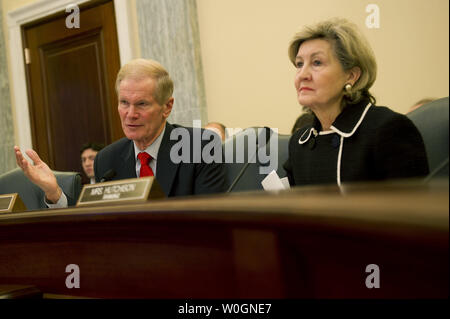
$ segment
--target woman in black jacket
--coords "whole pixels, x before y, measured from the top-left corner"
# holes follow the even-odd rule
[[[302,128],[292,135],[289,144],[289,158],[284,165],[291,185],[301,185],[327,183],[336,183],[340,186],[342,182],[377,180],[423,176],[428,173],[428,163],[422,138],[416,127],[408,118],[385,107],[375,106],[375,99],[369,91],[376,78],[376,60],[370,47],[355,25],[344,19],[332,19],[306,28],[296,34],[289,47],[289,58],[297,69],[295,84],[299,104],[308,108],[314,115],[313,123]]]

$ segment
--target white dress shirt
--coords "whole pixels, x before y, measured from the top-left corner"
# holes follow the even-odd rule
[[[149,154],[152,158],[152,159],[149,164],[149,165],[153,172],[156,177],[157,157],[162,140],[165,130],[165,126],[164,128],[160,135],[156,138],[154,142],[144,150],[141,150],[137,147],[135,142],[133,140],[135,153],[136,167],[136,176],[139,177],[140,173],[141,164],[139,159],[137,157],[140,152],[145,152]]]

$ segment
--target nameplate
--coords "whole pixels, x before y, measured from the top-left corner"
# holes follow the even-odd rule
[[[25,205],[18,194],[14,193],[15,194],[10,194],[0,195],[0,213],[18,212],[22,211],[26,211],[27,209]]]
[[[144,202],[150,199],[157,199],[164,198],[165,195],[158,183],[154,177],[145,177],[143,178],[127,179],[123,180],[108,182],[93,184],[88,184],[84,185],[76,206],[88,206],[112,204],[135,203],[139,203]]]

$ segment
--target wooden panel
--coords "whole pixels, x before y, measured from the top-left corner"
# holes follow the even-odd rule
[[[238,290],[237,292],[240,297],[249,298],[282,298],[284,295],[284,288],[281,276],[281,267],[278,249],[279,242],[275,232],[268,230],[237,228],[233,231],[234,245],[234,256],[236,272],[236,281]]]
[[[29,93],[33,146],[44,160],[55,170],[81,171],[79,150],[82,144],[91,141],[107,144],[123,136],[119,117],[117,111],[117,99],[115,91],[115,78],[120,66],[113,3],[111,1],[92,7],[80,8],[80,28],[67,29],[65,25],[66,14],[58,14],[46,19],[23,27],[24,46],[30,49],[31,64],[26,67]]]
[[[224,230],[215,229],[215,234],[200,228],[174,224],[173,227],[143,223],[142,227],[124,222],[120,225],[113,223],[98,224],[94,223],[82,223],[80,232],[80,228],[65,224],[54,225],[50,228],[58,228],[57,233],[46,227],[40,227],[41,240],[34,236],[28,244],[11,242],[7,245],[9,249],[8,264],[17,266],[9,269],[7,278],[1,276],[0,280],[2,284],[26,281],[46,292],[55,294],[113,298],[182,298],[187,295],[200,298],[210,297],[233,296],[237,293],[233,289],[234,275],[231,241]],[[67,274],[65,270],[68,264],[77,264],[80,269],[80,289],[68,289],[65,285]],[[129,230],[134,228],[135,235],[130,236]]]
[[[264,192],[154,201],[147,204],[40,211],[0,215],[0,285],[33,285],[45,294],[97,297],[134,298],[448,298],[448,255],[449,199],[448,180],[442,185],[431,187],[420,184],[392,187],[387,184],[378,184],[373,187],[358,185],[354,188],[347,188],[344,195],[331,189],[318,187],[292,190],[276,194]],[[76,263],[80,268],[80,289],[65,288],[65,266]],[[368,264],[377,264],[380,269],[380,289],[368,289],[365,285]]]
[[[0,299],[20,299],[25,298],[29,299],[31,298],[35,299],[39,299],[43,297],[43,294],[37,288],[32,286],[14,285],[0,285]]]
[[[109,126],[103,124],[108,122],[106,95],[107,89],[103,77],[105,71],[100,56],[104,50],[102,42],[102,31],[98,29],[81,36],[72,38],[68,41],[57,42],[41,47],[40,51],[45,97],[44,109],[49,122],[48,131],[49,139],[52,143],[51,155],[54,166],[62,170],[73,170],[79,166],[80,159],[79,148],[66,146],[73,144],[81,146],[80,141],[110,141]]]

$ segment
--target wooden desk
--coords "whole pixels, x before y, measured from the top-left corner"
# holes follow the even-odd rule
[[[449,194],[448,180],[441,184],[424,186],[414,183],[353,184],[340,192],[334,187],[301,188],[274,194],[260,192],[155,201],[138,205],[64,209],[5,214],[0,215],[0,285],[35,285],[42,293],[91,297],[122,298],[384,298],[448,297],[448,260]],[[365,271],[368,264],[377,264],[380,270],[380,288],[368,289],[364,283],[368,275]],[[80,288],[67,289],[65,283],[68,274],[65,270],[70,263],[80,267]]]

